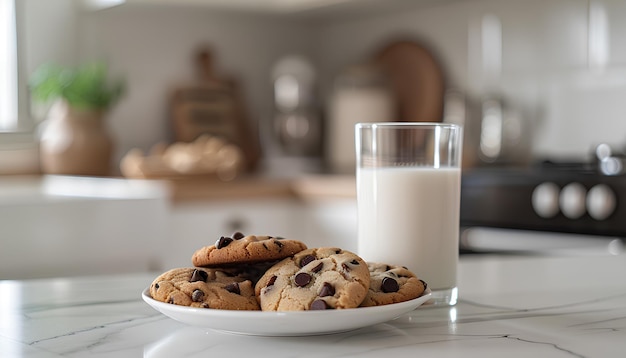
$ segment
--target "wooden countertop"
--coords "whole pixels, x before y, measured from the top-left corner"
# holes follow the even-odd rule
[[[316,200],[336,198],[356,198],[356,178],[352,175],[307,175],[293,178],[245,177],[228,182],[224,182],[213,179],[202,179],[198,178],[178,180],[169,180],[174,203],[197,201],[260,198],[299,198],[305,200]]]

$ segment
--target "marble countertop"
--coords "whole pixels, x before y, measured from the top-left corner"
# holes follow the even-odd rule
[[[626,256],[580,256],[576,257],[482,256],[462,256],[459,268],[459,304],[450,308],[419,308],[393,321],[339,334],[302,337],[269,337],[237,335],[184,325],[159,313],[142,301],[141,292],[157,274],[142,274],[16,281],[0,281],[0,357],[138,357],[243,357],[407,357],[411,356],[432,357],[623,357],[626,350]]]

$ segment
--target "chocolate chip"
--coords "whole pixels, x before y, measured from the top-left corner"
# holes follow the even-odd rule
[[[391,270],[391,268],[388,264],[385,269],[385,271],[387,271]]]
[[[239,240],[245,237],[245,235],[240,232],[236,231],[238,232],[236,232],[232,234],[232,238],[235,240]]]
[[[346,263],[342,263],[342,268],[346,271],[350,271],[351,269]],[[357,265],[359,265],[360,264],[358,260],[354,259],[355,260],[350,261],[350,264]]]
[[[399,286],[396,280],[392,278],[386,277],[382,280],[381,286],[381,290],[385,293],[389,293],[396,292],[399,290]]]
[[[310,283],[312,277],[307,273],[301,272],[296,275],[294,279],[295,284],[299,287],[303,287]]]
[[[423,284],[425,290],[426,289],[428,285],[427,284],[426,282],[420,279],[420,280]]]
[[[195,269],[192,274],[191,278],[190,278],[189,282],[193,282],[200,281],[206,282],[208,278],[208,273],[202,270],[196,269]]]
[[[236,282],[232,283],[231,283],[225,286],[224,289],[225,289],[229,292],[237,294],[240,294],[240,288],[238,283]]]
[[[204,292],[199,289],[197,289],[193,291],[192,296],[192,300],[195,302],[201,302],[204,296]]]
[[[266,286],[267,287],[274,285],[275,282],[277,278],[278,277],[274,275],[274,276],[271,277],[268,282]]]
[[[300,262],[300,267],[304,267],[305,266],[311,262],[316,260],[316,257],[312,255],[307,255],[303,257]]]
[[[329,283],[328,282],[324,282],[324,283],[321,290],[320,291],[319,296],[322,297],[328,296],[332,296],[335,294],[335,290],[333,286]]]
[[[160,286],[159,283],[156,283],[154,286],[156,290],[158,290]]]
[[[170,304],[174,304],[174,300],[173,297],[170,296],[168,300],[169,305]]]
[[[220,249],[229,245],[233,240],[232,238],[223,236],[221,238],[216,241],[215,246],[218,249]]]
[[[335,253],[338,254],[339,254],[343,251],[340,249],[336,249]]]
[[[205,302],[201,304],[202,308],[209,308],[209,307],[208,303]]]
[[[313,301],[310,306],[310,310],[324,310],[329,308],[327,304],[324,300],[316,299],[318,300]]]
[[[266,250],[270,250],[269,249],[266,244],[267,243],[262,243],[262,245]]]
[[[281,250],[284,246],[285,245],[281,242],[275,239],[274,238],[274,242],[273,240],[274,244],[276,244]]]
[[[320,271],[323,267],[324,266],[323,262],[321,262],[313,268],[310,270],[315,273],[316,273]]]

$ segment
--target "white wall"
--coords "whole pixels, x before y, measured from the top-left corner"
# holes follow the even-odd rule
[[[324,87],[328,89],[333,77],[347,65],[365,60],[386,42],[402,36],[416,38],[432,48],[446,72],[447,84],[477,99],[488,92],[498,91],[529,112],[527,119],[534,124],[534,152],[537,157],[566,157],[587,155],[595,144],[606,142],[622,147],[626,139],[626,100],[626,43],[620,40],[626,36],[626,3],[619,0],[597,0],[607,10],[609,51],[607,66],[602,73],[589,69],[589,0],[459,0],[408,6],[397,12],[389,11],[361,16],[333,16],[325,19],[236,13],[197,7],[154,5],[125,5],[101,11],[81,14],[77,26],[78,46],[67,46],[66,55],[75,51],[79,58],[103,57],[109,60],[114,70],[127,76],[129,90],[126,97],[113,109],[109,123],[117,142],[116,161],[132,147],[147,149],[155,143],[169,138],[168,94],[172,87],[194,80],[193,55],[198,45],[209,44],[215,48],[219,72],[240,78],[252,121],[268,131],[272,108],[272,97],[269,74],[272,65],[282,54],[299,53],[311,57],[320,68]],[[488,82],[482,69],[479,32],[481,20],[486,13],[496,15],[502,23],[502,71],[496,81]],[[48,49],[54,56],[59,56],[44,39],[43,33],[50,33],[53,39],[72,31],[70,20],[62,30],[36,26],[30,21],[35,32],[28,47],[36,54],[29,67]],[[41,39],[36,43],[32,40],[38,33]]]
[[[588,44],[589,2],[585,0],[469,0],[444,3],[439,6],[420,7],[407,11],[339,22],[335,21],[320,28],[316,40],[316,53],[320,53],[320,63],[326,74],[335,74],[345,65],[368,58],[386,42],[400,36],[412,37],[430,47],[441,62],[446,72],[448,86],[460,89],[474,99],[494,91],[500,92],[530,113],[529,118],[534,128],[534,154],[538,157],[580,157],[588,154],[594,145],[604,141],[624,148],[626,141],[626,103],[623,99],[626,94],[626,43],[620,40],[626,36],[626,3],[616,0],[596,1],[606,8],[608,14],[610,53],[606,69],[601,74],[588,67]],[[485,14],[492,14],[500,19],[502,27],[502,68],[499,79],[492,83],[487,82],[482,67],[479,33],[481,20]]]
[[[284,18],[238,13],[220,12],[202,7],[182,8],[171,6],[136,6],[127,5],[84,15],[82,21],[81,58],[105,58],[113,65],[112,70],[127,76],[128,84],[128,93],[112,112],[110,125],[117,140],[117,160],[131,148],[138,147],[146,150],[157,142],[170,139],[168,101],[170,92],[178,86],[194,83],[196,72],[194,57],[200,45],[209,45],[214,51],[216,71],[227,76],[234,76],[240,82],[252,124],[269,120],[273,104],[272,100],[270,71],[271,67],[281,56],[294,53],[310,56],[309,28]]]
[[[77,53],[77,10],[74,0],[23,0],[19,5],[22,10],[21,28],[19,40],[23,55],[19,65],[24,67],[25,74],[32,74],[42,63],[53,62],[65,65],[75,64]]]

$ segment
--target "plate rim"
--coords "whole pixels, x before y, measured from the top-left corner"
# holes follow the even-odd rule
[[[301,336],[329,334],[350,331],[390,321],[414,310],[428,301],[432,295],[429,289],[419,297],[406,301],[387,305],[367,307],[362,307],[334,310],[312,311],[262,311],[209,309],[174,305],[152,299],[148,287],[142,291],[142,299],[155,310],[173,320],[192,326],[199,326],[219,331],[247,335],[270,336]],[[261,319],[270,320],[275,319],[288,321],[303,318],[309,318],[313,315],[320,320],[327,317],[350,316],[357,312],[361,315],[382,314],[388,313],[388,315],[379,321],[372,323],[354,325],[348,328],[321,330],[313,330],[305,332],[292,332],[288,326],[284,331],[278,331],[264,332],[258,329],[244,330],[223,329],[213,324],[195,324],[174,317],[169,313],[178,314],[192,314],[198,317],[208,318]]]

